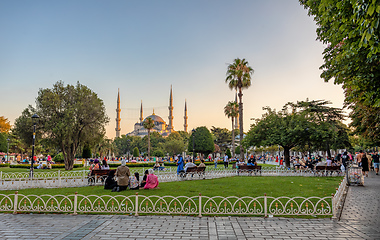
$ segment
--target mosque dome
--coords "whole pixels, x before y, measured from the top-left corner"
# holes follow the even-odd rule
[[[147,118],[152,118],[154,121],[156,126],[157,125],[161,123],[163,124],[167,124],[166,123],[160,116],[153,114],[149,116],[144,119],[144,123]]]

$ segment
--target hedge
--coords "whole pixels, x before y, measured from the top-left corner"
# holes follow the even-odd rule
[[[30,168],[30,164],[18,164],[14,165],[10,165],[9,167],[12,168],[25,168],[29,169]],[[51,164],[52,168],[65,168],[65,165],[63,164]],[[75,164],[74,163],[73,168],[79,168],[83,167],[83,164]],[[37,164],[33,166],[37,167],[39,165]]]
[[[0,164],[0,168],[3,167],[9,167],[11,165],[8,163],[3,163],[5,164]]]

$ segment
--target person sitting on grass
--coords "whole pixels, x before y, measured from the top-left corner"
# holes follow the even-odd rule
[[[140,185],[141,188],[145,188],[144,187],[146,183],[147,177],[149,173],[148,170],[145,170],[144,175],[142,181]]]
[[[121,164],[122,165],[117,168],[115,175],[117,178],[117,185],[116,190],[114,187],[113,191],[118,191],[126,190],[128,186],[129,181],[130,171],[128,167],[126,165],[126,161],[124,160],[122,160]]]
[[[138,190],[139,188],[139,173],[137,172],[135,172],[134,175],[130,176],[129,179],[129,188],[132,190]]]
[[[184,168],[184,171],[187,172],[187,169],[190,167],[196,167],[196,165],[191,161],[193,160],[189,159]]]
[[[111,170],[108,175],[105,181],[104,189],[112,189],[116,187],[117,185],[117,183],[114,178],[115,176],[115,170]]]
[[[154,174],[153,169],[149,169],[148,172],[149,173],[147,177],[146,183],[144,187],[144,189],[149,189],[158,188],[159,180],[158,182],[158,177],[155,175]]]
[[[204,160],[202,158],[200,165],[199,163],[198,167],[206,167],[205,163],[204,165]]]

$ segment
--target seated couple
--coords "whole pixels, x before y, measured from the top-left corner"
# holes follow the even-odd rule
[[[134,175],[130,176],[130,172],[129,168],[125,165],[126,161],[122,159],[122,165],[117,168],[116,172],[113,170],[110,171],[105,183],[104,189],[112,189],[113,193],[115,191],[119,192],[120,191],[125,190],[129,187],[132,190],[136,190],[140,188],[139,179],[139,174],[137,171]],[[144,185],[144,189],[155,188],[159,187],[158,186],[158,177],[153,174],[153,170],[151,169],[150,168],[147,177],[146,182]],[[115,176],[117,180],[115,182]]]

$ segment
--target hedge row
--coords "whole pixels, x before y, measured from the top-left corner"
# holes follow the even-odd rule
[[[3,163],[5,164],[0,164],[0,168],[3,167],[9,167],[11,165],[8,163]]]
[[[9,164],[7,165],[11,168],[25,168],[29,169],[30,167],[30,165],[28,164],[23,164],[9,165]],[[51,164],[52,168],[65,168],[65,165],[63,164]],[[73,168],[79,168],[83,167],[83,164],[75,164],[74,163]],[[38,166],[38,164],[33,166],[36,166],[34,167]]]

